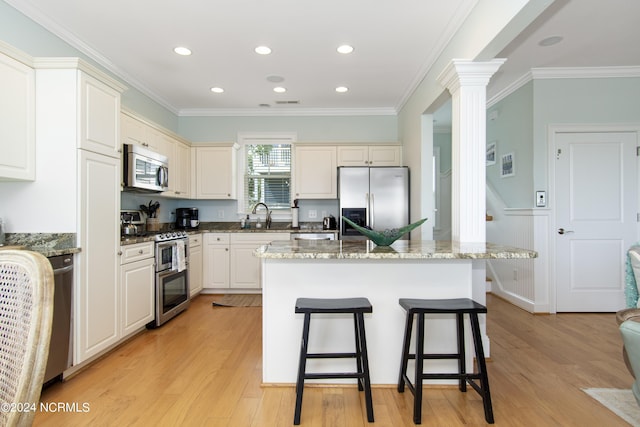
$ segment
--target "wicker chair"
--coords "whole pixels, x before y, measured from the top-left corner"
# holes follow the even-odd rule
[[[0,413],[0,426],[31,426],[39,402],[48,355],[52,323],[54,282],[52,267],[45,257],[35,252],[6,249],[0,251],[0,403],[4,409]]]

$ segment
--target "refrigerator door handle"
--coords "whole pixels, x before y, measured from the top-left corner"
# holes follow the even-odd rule
[[[375,230],[375,204],[374,193],[370,193],[370,227]]]
[[[370,210],[370,195],[369,193],[365,193],[365,226],[369,226],[371,217]]]

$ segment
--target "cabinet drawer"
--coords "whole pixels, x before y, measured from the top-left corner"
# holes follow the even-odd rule
[[[202,244],[202,234],[194,234],[188,236],[189,244],[189,248],[201,246]]]
[[[121,250],[122,254],[120,263],[121,265],[140,260],[154,257],[154,242],[144,243],[131,245],[121,246]]]
[[[255,232],[253,233],[233,233],[231,236],[231,243],[255,243],[259,245],[268,243],[273,241],[280,240],[290,240],[290,233],[272,232]]]
[[[204,236],[204,242],[207,244],[228,244],[229,242],[229,233],[206,233]]]

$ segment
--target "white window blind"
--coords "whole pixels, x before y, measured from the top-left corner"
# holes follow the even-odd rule
[[[249,212],[255,204],[261,202],[266,204],[271,209],[289,209],[291,205],[290,200],[291,160],[291,144],[245,144],[245,165],[244,190],[245,212]]]

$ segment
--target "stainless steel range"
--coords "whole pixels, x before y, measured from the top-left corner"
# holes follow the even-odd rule
[[[190,300],[190,296],[188,277],[188,237],[186,232],[176,230],[155,235],[155,261],[156,265],[155,286],[155,320],[147,325],[148,329],[158,327],[188,308]]]

